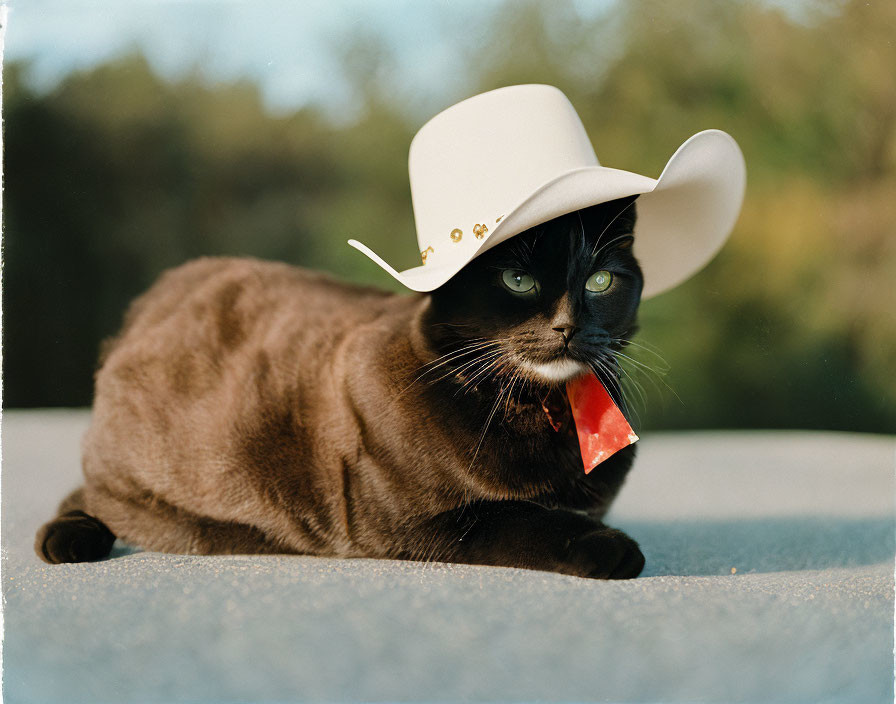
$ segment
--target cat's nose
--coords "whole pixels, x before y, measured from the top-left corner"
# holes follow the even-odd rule
[[[566,345],[568,345],[570,341],[575,334],[579,329],[578,327],[571,325],[562,326],[551,328],[560,334],[563,338]]]

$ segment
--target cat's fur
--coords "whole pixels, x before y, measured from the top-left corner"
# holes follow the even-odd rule
[[[115,537],[149,550],[183,553],[283,553],[447,561],[532,568],[593,577],[635,577],[645,562],[634,540],[600,522],[633,462],[634,447],[625,448],[585,476],[563,391],[565,378],[593,367],[621,404],[612,353],[633,333],[643,279],[631,249],[635,204],[626,198],[555,219],[488,250],[433,294],[392,295],[282,264],[245,259],[201,259],[168,272],[130,307],[122,333],[106,346],[97,376],[92,422],[83,444],[84,486],[62,504],[59,517],[39,530],[35,550],[48,562],[84,561],[107,556]],[[537,296],[520,296],[501,287],[502,268],[529,270],[541,284]],[[598,268],[612,271],[615,281],[607,293],[588,294],[583,283]]]

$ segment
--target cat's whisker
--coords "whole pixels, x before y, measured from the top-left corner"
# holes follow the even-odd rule
[[[621,375],[619,382],[622,396],[626,401],[627,407],[629,404],[629,398],[630,394],[626,392],[626,386],[632,388],[637,394],[642,409],[646,412],[647,404],[647,397],[642,385],[635,379],[620,365],[616,363],[615,368],[618,369]],[[641,419],[639,411],[636,405],[632,402],[630,407],[637,425],[640,425]]]
[[[475,389],[480,382],[484,381],[497,366],[501,364],[501,356],[499,355],[484,363],[482,367],[476,371],[474,375],[464,381],[454,393],[455,398],[462,393],[467,393]]]
[[[503,347],[498,350],[491,350],[475,361],[482,363],[482,367],[468,376],[455,394],[456,397],[461,391],[468,391],[487,378],[493,373],[500,372],[506,361]],[[498,341],[505,345],[508,341],[502,339]],[[465,372],[461,370],[458,370],[458,375]]]
[[[598,249],[597,250],[597,245],[599,245],[602,237],[622,214],[635,203],[634,198],[616,214],[605,227],[597,238],[595,242],[594,250],[591,256],[593,260],[604,248],[613,242],[624,237],[628,237],[632,235],[628,234],[615,238]]]
[[[586,233],[583,219],[580,211],[576,212],[579,224],[579,231],[580,245],[572,228],[570,229],[568,247],[568,256],[571,261],[575,259],[578,251],[585,251],[587,242]]]
[[[624,346],[631,345],[640,349],[656,358],[665,368],[657,371],[664,374],[668,372],[671,368],[671,366],[663,356],[656,350],[640,342],[635,341],[622,338],[610,338],[615,342],[619,342],[624,343]]]
[[[647,399],[645,391],[642,384],[636,379],[630,373],[626,368],[619,363],[616,368],[618,369],[621,375],[620,380],[621,385],[624,382],[632,386],[638,394],[643,407],[646,407]]]
[[[450,362],[451,360],[479,350],[497,344],[497,341],[487,340],[481,340],[483,341],[469,342],[456,350],[452,350],[431,361],[421,365],[421,369],[429,367],[433,369]]]
[[[433,384],[453,376],[461,376],[471,369],[480,364],[484,364],[498,358],[503,354],[501,350],[488,350],[475,358],[464,363],[459,367],[450,369],[437,378],[429,381],[427,383]]]
[[[510,404],[512,400],[513,390],[517,383],[521,378],[520,372],[515,370],[508,385],[508,392],[504,404],[504,414],[506,418],[510,413]]]
[[[620,373],[627,376],[625,372],[614,359],[599,356],[591,361],[592,370],[607,391],[612,395],[611,390],[606,388],[608,383],[618,394],[624,415],[629,416],[636,426],[640,426],[641,418],[637,408],[629,401]],[[638,390],[642,403],[646,408],[646,400],[642,390]],[[602,370],[607,379],[599,373]]]
[[[620,358],[620,369],[625,375],[629,383],[638,389],[642,398],[646,397],[646,392],[641,384],[635,379],[634,372],[647,378],[661,398],[664,394],[663,389],[656,383],[657,378],[682,404],[683,401],[674,389],[665,379],[671,367],[662,355],[653,347],[644,342],[635,341],[624,338],[612,338],[613,342],[619,343],[624,347],[630,345],[638,351],[642,351],[650,355],[658,361],[658,366],[648,364],[634,356],[630,356],[619,350],[615,352]],[[631,366],[631,371],[626,370],[625,366]],[[646,409],[646,399],[643,403]]]
[[[617,377],[611,364],[606,360],[596,356],[589,365],[595,373],[609,394],[610,390],[606,388],[608,384],[615,389],[619,389],[619,382]],[[595,365],[601,373],[595,370]]]
[[[457,361],[469,355],[478,353],[487,347],[482,347],[470,348],[455,352],[448,355],[443,355],[440,362],[424,370],[403,389],[400,393],[402,393],[428,375],[434,372],[439,368]]]
[[[461,354],[472,349],[476,349],[497,343],[495,340],[484,338],[473,338],[468,340],[464,340],[453,343],[454,347],[440,356],[421,365],[422,368],[436,364],[445,359],[458,354]]]
[[[626,360],[634,366],[634,369],[640,371],[657,389],[658,393],[662,393],[660,389],[653,380],[655,376],[682,404],[683,402],[677,392],[665,381],[664,374],[652,367],[621,352],[617,351],[616,355]]]
[[[627,384],[629,380],[627,376],[622,385],[623,393],[623,398],[625,398],[625,415],[630,414],[631,425],[636,428],[641,427],[642,423],[641,411],[646,411],[646,403],[639,399],[643,399],[643,392],[638,392],[639,402],[629,399],[630,394],[626,394],[626,388],[629,388]]]
[[[592,259],[598,257],[602,251],[609,247],[614,243],[621,240],[630,238],[633,236],[630,234],[625,234],[613,238],[607,242],[598,249],[592,254]]]
[[[419,368],[424,370],[404,388],[398,393],[396,397],[400,397],[415,384],[422,380],[427,375],[433,372],[438,368],[469,355],[499,344],[499,341],[487,340],[486,341],[473,343],[468,344],[458,350],[451,351],[423,365]]]
[[[604,388],[606,392],[612,396],[611,388],[608,387],[608,383],[612,388],[616,388],[612,380],[606,379],[607,373],[606,367],[598,360],[593,360],[588,364],[595,376]]]
[[[614,355],[626,360],[640,368],[661,376],[659,371],[650,365],[640,360],[638,360],[620,351],[615,351]]]
[[[661,378],[661,376],[653,370],[638,364],[624,355],[619,355],[623,358],[619,360],[620,370],[628,366],[630,371],[630,378],[632,373],[641,375],[645,379],[650,382],[655,391],[661,395],[662,391],[660,387],[656,382],[654,377]]]
[[[468,391],[473,388],[478,384],[500,368],[501,364],[506,361],[503,351],[481,369],[468,379],[464,383],[455,395],[465,390]]]
[[[649,373],[643,369],[631,364],[628,360],[623,360],[620,368],[625,372],[629,380],[633,385],[636,384],[641,388],[644,395],[648,395],[646,391],[643,387],[637,380],[636,375],[647,379],[653,388],[656,395],[661,399],[665,399],[665,389],[668,389],[679,401],[683,403],[677,393],[658,375],[653,373]],[[663,386],[658,385],[655,378],[659,379]]]

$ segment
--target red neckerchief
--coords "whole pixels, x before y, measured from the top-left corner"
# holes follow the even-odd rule
[[[623,448],[635,442],[639,439],[601,382],[596,376],[590,374],[566,383],[567,397],[575,426],[585,473],[589,473],[599,464]],[[554,420],[560,417],[555,409],[549,406],[547,400],[542,404],[548,419],[555,431],[559,431],[563,423]]]

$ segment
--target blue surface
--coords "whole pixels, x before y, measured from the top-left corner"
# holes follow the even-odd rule
[[[3,417],[3,581],[5,597],[4,694],[6,702],[449,701],[457,700],[632,701],[893,701],[893,475],[896,444],[891,437],[795,433],[718,433],[648,436],[611,521],[640,541],[649,562],[644,577],[630,582],[599,582],[524,570],[366,560],[335,560],[301,557],[190,557],[117,550],[113,559],[89,565],[44,565],[30,552],[33,533],[65,492],[78,484],[78,439],[88,420],[84,412],[6,412]]]

